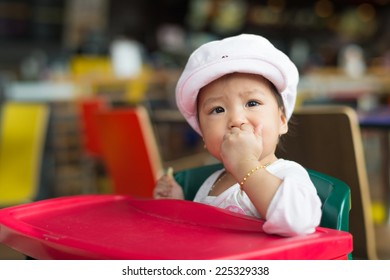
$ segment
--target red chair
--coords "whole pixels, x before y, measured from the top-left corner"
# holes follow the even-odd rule
[[[85,153],[90,156],[94,158],[100,157],[101,153],[100,149],[100,145],[98,141],[97,129],[97,124],[95,119],[95,115],[98,111],[109,107],[107,103],[104,99],[92,98],[94,99],[86,99],[81,101],[79,106],[80,110],[80,122],[83,138],[83,145]]]
[[[148,114],[145,108],[140,106],[136,107],[115,108],[100,110],[96,115],[98,140],[99,138],[102,160],[107,172],[111,179],[113,184],[112,188],[115,194],[125,194],[133,197],[146,198],[152,198],[153,190],[156,180],[163,173],[161,160]]]
[[[96,116],[97,112],[110,107],[107,101],[101,98],[93,98],[83,99],[78,102],[80,131],[82,140],[83,154],[82,156],[83,162],[82,168],[87,180],[84,182],[82,193],[94,193],[107,192],[107,186],[101,178],[106,176],[105,171],[102,165],[100,144],[98,138]]]

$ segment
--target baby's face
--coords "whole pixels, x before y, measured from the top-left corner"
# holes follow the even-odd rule
[[[222,77],[203,87],[198,96],[198,113],[199,123],[205,144],[209,152],[215,157],[220,160],[220,148],[224,135],[230,131],[233,127],[239,127],[243,124],[248,124],[253,127],[253,131],[261,133],[263,143],[263,152],[260,159],[273,158],[278,141],[279,136],[287,132],[288,128],[286,118],[283,113],[279,108],[276,98],[272,92],[269,83],[262,76],[250,74],[234,73]]]

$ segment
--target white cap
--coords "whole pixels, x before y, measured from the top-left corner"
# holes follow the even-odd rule
[[[291,117],[295,104],[297,89],[299,78],[298,70],[292,61],[282,52],[273,46],[268,40],[261,36],[249,34],[243,34],[237,36],[226,38],[222,40],[212,41],[201,46],[191,54],[176,87],[176,100],[178,108],[192,128],[201,135],[201,131],[199,127],[197,113],[197,97],[200,89],[215,80],[227,74],[236,72],[243,73],[257,74],[264,77],[273,83],[282,97],[285,109],[287,120]]]

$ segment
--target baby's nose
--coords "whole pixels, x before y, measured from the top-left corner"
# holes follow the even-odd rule
[[[242,124],[246,124],[247,123],[247,119],[245,118],[244,114],[236,113],[232,114],[231,115],[229,121],[229,127],[230,129],[236,127],[240,128]]]

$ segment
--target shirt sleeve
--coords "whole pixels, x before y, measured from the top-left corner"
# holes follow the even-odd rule
[[[274,175],[279,177],[283,181],[271,202],[266,215],[266,220],[263,227],[264,231],[270,234],[276,234],[284,236],[294,236],[312,233],[319,224],[321,219],[321,202],[316,190],[306,170],[297,163],[286,161],[286,166],[278,172],[277,170]]]

